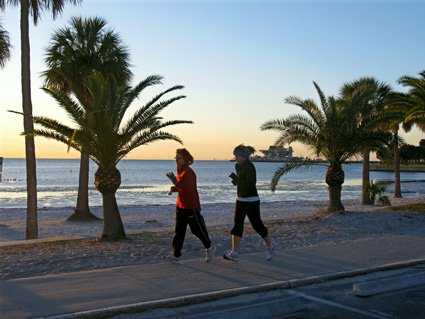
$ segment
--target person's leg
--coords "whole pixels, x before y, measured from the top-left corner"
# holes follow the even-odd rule
[[[265,241],[265,242],[267,246],[268,247],[270,248],[272,244],[272,241],[269,235],[268,235],[262,239]]]
[[[254,229],[263,239],[267,247],[266,256],[266,260],[271,260],[274,254],[276,244],[274,242],[270,237],[267,227],[262,223],[260,212],[260,201],[256,202],[248,203],[250,208],[247,208],[247,214],[250,221]]]
[[[185,210],[178,208],[176,208],[176,213],[175,234],[172,243],[173,248],[175,257],[180,257],[185,237],[187,226],[188,221],[187,220],[187,215]]]
[[[192,209],[194,210],[188,211],[188,222],[192,233],[199,238],[202,242],[205,248],[208,249],[211,247],[211,243],[205,223],[204,219],[200,212],[200,209]]]
[[[236,204],[234,216],[234,225],[231,231],[232,239],[232,249],[228,250],[223,253],[223,258],[229,260],[237,262],[238,260],[238,251],[243,232],[244,222],[245,216],[246,216],[244,211],[242,202],[237,201]]]
[[[231,231],[232,239],[232,250],[237,253],[238,251],[241,240],[243,233],[244,226],[244,222],[246,215],[246,213],[244,207],[244,202],[237,201],[236,204],[234,215],[234,225]]]
[[[251,224],[256,232],[262,237],[268,247],[271,247],[272,243],[272,241],[268,233],[268,229],[267,228],[264,224],[261,218],[260,211],[260,201],[255,201],[257,202],[251,202],[247,203],[247,205],[246,212]]]
[[[232,250],[236,252],[237,253],[238,251],[241,239],[242,238],[235,235],[232,235]]]
[[[188,210],[188,222],[192,233],[200,239],[203,244],[205,248],[205,262],[210,262],[214,256],[215,251],[216,247],[212,245],[211,241],[208,234],[204,219],[201,213],[200,209],[194,209],[189,212]]]

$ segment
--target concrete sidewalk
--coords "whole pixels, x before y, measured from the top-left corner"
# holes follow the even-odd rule
[[[266,261],[264,252],[241,255],[238,263],[227,261],[221,257],[221,252],[216,251],[216,258],[207,265],[202,258],[182,261],[178,264],[163,263],[111,268],[106,269],[37,277],[0,281],[0,318],[102,318],[128,312],[138,312],[158,307],[176,306],[188,303],[202,302],[250,292],[279,288],[290,288],[311,283],[361,274],[374,271],[406,266],[425,261],[425,236],[388,236],[378,239],[368,239],[331,245],[282,250],[278,249],[273,261]]]

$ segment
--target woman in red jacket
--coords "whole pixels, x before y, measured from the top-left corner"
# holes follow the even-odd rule
[[[174,185],[170,189],[169,195],[175,192],[178,192],[176,203],[176,215],[175,234],[172,242],[173,250],[173,254],[164,256],[165,261],[175,262],[180,261],[181,253],[186,233],[188,223],[192,233],[201,240],[205,248],[205,261],[208,262],[212,259],[216,248],[211,243],[201,211],[200,201],[197,189],[196,176],[195,172],[189,167],[194,161],[193,157],[185,148],[176,150],[177,177],[171,172],[167,173],[167,176]]]

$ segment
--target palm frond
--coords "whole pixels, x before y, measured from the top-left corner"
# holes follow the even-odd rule
[[[71,147],[81,152],[82,149],[80,144],[76,143],[71,139],[70,139],[66,136],[50,130],[45,130],[35,129],[31,134],[35,136],[40,136],[49,139],[55,140],[67,145],[68,145],[68,153]]]
[[[180,95],[182,96],[177,96],[164,101],[159,102],[154,105],[150,105],[148,108],[144,107],[136,112],[130,120],[126,123],[121,131],[124,135],[124,132],[128,134],[132,134],[137,131],[137,129],[140,125],[144,125],[144,122],[148,120],[149,118],[156,117],[158,113],[159,113],[167,107],[174,102],[187,97],[182,95]]]
[[[321,103],[323,111],[324,110],[327,108],[328,104],[328,102],[325,95],[317,83],[313,81],[313,83],[319,96]]]
[[[155,105],[160,99],[162,97],[166,94],[172,91],[184,88],[183,86],[177,85],[171,88],[164,91],[157,95],[136,112],[133,116],[127,123],[124,130],[129,130],[140,121],[154,115],[159,112],[169,104],[178,99],[185,98],[185,96],[181,96],[174,98],[174,100],[170,102],[166,105],[162,104],[165,102],[161,102]]]
[[[279,132],[285,130],[287,125],[286,126],[286,121],[283,119],[276,119],[274,120],[270,120],[261,125],[260,129],[264,131],[265,130],[274,130]]]
[[[117,162],[123,158],[131,151],[136,148],[140,146],[147,145],[156,141],[167,140],[173,140],[181,144],[183,144],[182,140],[177,136],[167,132],[157,131],[153,132],[144,132],[140,134],[133,139],[120,149],[117,153]]]
[[[325,117],[324,114],[313,100],[309,99],[303,100],[297,97],[291,96],[293,97],[288,97],[285,101],[286,103],[298,106],[308,114],[313,122],[319,127],[323,126],[325,121]]]
[[[317,166],[327,166],[326,164],[305,160],[306,161],[287,162],[275,172],[272,178],[271,183],[271,191],[274,192],[278,183],[280,179],[283,175],[293,171],[300,170],[307,170]]]
[[[62,91],[56,88],[50,88],[44,87],[43,90],[51,96],[58,102],[58,106],[62,108],[67,113],[69,118],[79,125],[83,127],[86,123],[86,111],[81,105],[76,102],[68,95]]]
[[[11,56],[11,54],[10,47],[11,49],[10,38],[8,32],[4,29],[2,25],[0,23],[0,68],[4,67],[7,60],[9,60]]]

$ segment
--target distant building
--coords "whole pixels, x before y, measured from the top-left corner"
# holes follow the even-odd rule
[[[263,156],[255,156],[251,157],[252,162],[253,161],[262,162],[277,162],[290,161],[296,160],[300,159],[297,157],[293,157],[293,150],[291,146],[287,148],[286,148],[282,146],[269,146],[269,150],[261,150],[259,151],[265,155]]]

